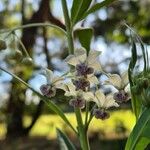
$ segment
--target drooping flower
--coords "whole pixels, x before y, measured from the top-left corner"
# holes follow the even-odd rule
[[[46,78],[47,82],[47,84],[45,84],[41,85],[40,89],[43,95],[49,97],[54,97],[56,93],[56,89],[59,88],[61,88],[62,83],[63,79],[62,77],[54,76],[54,73],[50,70],[46,69],[44,74]]]
[[[76,49],[74,53],[74,55],[69,55],[65,60],[67,63],[73,66],[75,66],[76,70],[76,74],[79,76],[86,76],[94,73],[94,71],[101,71],[101,66],[99,62],[97,61],[97,57],[102,53],[99,51],[89,51],[89,53],[87,57],[87,53],[85,49],[83,48],[79,48],[81,49]]]
[[[117,89],[120,90],[124,90],[124,89],[128,84],[129,83],[128,78],[128,72],[127,71],[123,73],[119,76],[118,74],[108,74],[108,80],[105,81],[105,84],[112,85]]]
[[[92,97],[93,93],[92,95],[92,92],[85,92],[81,90],[76,90],[76,89],[75,85],[71,82],[65,84],[60,88],[63,89],[65,92],[65,96],[72,97],[72,98],[69,102],[70,105],[74,107],[78,107],[82,109],[82,107],[83,109],[86,103],[86,101],[90,101]]]
[[[101,119],[104,120],[108,118],[109,118],[109,113],[107,111],[108,108],[113,107],[119,107],[118,102],[117,104],[113,98],[113,96],[114,95],[110,94],[106,96],[104,95],[102,91],[98,90],[95,92],[95,94],[92,100],[93,101],[97,104],[98,108],[96,109],[94,109],[93,114],[97,119]]]
[[[117,102],[116,104],[116,101],[114,99],[112,94],[110,94],[106,96],[104,94],[101,90],[97,90],[95,93],[93,101],[97,104],[98,108],[107,109],[111,107],[118,107],[119,106]]]
[[[116,101],[116,102],[120,103],[127,102],[130,98],[130,93],[124,90],[120,90],[117,92],[115,92],[113,97]]]
[[[127,71],[123,73],[122,72],[121,76],[120,76],[116,74],[108,74],[108,78],[109,76],[108,80],[105,81],[105,84],[113,85],[118,91],[119,92],[115,92],[113,98],[119,103],[127,102],[130,98],[130,94],[129,90],[126,89],[128,88],[126,88],[129,82],[128,79],[128,73]]]

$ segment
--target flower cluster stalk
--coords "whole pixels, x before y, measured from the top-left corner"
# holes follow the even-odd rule
[[[77,125],[78,133],[79,138],[82,150],[90,150],[89,143],[87,135],[87,130],[86,125],[83,124],[82,116],[81,113],[81,109],[79,108],[75,108],[75,113],[77,121]],[[61,3],[62,1],[62,5],[64,16],[66,28],[67,36],[68,43],[69,53],[72,54],[74,53],[74,49],[73,36],[73,28],[71,24],[71,22],[69,16],[66,0],[62,0]],[[87,123],[87,118],[88,110],[86,110],[86,121]]]

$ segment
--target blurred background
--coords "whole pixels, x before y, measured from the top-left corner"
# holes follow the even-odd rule
[[[72,132],[58,116],[52,113],[46,105],[31,91],[19,83],[6,73],[0,71],[0,150],[41,150],[57,150],[59,146],[56,138],[56,127],[62,129],[76,145],[80,150],[78,141]],[[75,27],[92,27],[94,30],[94,35],[91,46],[91,49],[102,51],[100,58],[99,58],[104,70],[111,73],[120,73],[128,69],[131,53],[130,31],[122,23],[124,21],[132,27],[139,34],[149,50],[150,36],[150,0],[119,0],[105,8],[104,8],[89,16]],[[17,60],[13,60],[9,59],[9,54],[16,49],[21,49],[17,39],[12,34],[5,40],[8,46],[7,50],[0,53],[0,65],[6,68],[20,77],[31,85],[35,89],[39,92],[39,87],[47,81],[41,74],[42,67],[47,67],[55,72],[55,74],[60,75],[67,71],[69,69],[67,65],[63,60],[68,54],[66,40],[62,32],[61,32],[49,27],[33,27],[21,30],[17,30],[16,33],[19,36],[33,60],[35,65],[33,66],[24,66]],[[60,0],[0,0],[0,30],[13,28],[22,25],[32,23],[40,23],[49,22],[65,29]],[[105,121],[93,119],[90,127],[89,134],[90,142],[92,150],[122,150],[125,144],[127,138],[135,123],[135,118],[131,110],[130,101],[116,110],[111,110],[111,118]],[[52,100],[62,108],[71,122],[75,127],[76,123],[72,108],[68,106],[62,91],[58,91],[57,97]],[[113,90],[112,87],[102,86],[106,93]],[[141,54],[139,49],[139,65],[142,67]],[[105,76],[98,74],[99,80],[101,81],[105,79]],[[0,34],[1,39],[5,38],[7,34],[5,33]],[[68,0],[68,7],[71,9],[72,1]],[[80,47],[79,42],[75,40],[76,47]],[[93,2],[99,2],[102,0],[94,0]]]

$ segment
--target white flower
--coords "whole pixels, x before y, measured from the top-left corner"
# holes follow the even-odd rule
[[[100,63],[97,61],[97,57],[102,53],[99,51],[89,51],[89,53],[87,57],[87,53],[85,49],[83,48],[79,48],[81,49],[77,49],[74,51],[74,55],[70,55],[64,60],[69,64],[75,66],[80,65],[78,64],[83,64],[83,63],[87,65],[88,67],[92,68],[96,71],[100,71],[102,70],[101,67]]]
[[[118,74],[108,74],[108,80],[105,81],[105,84],[112,85],[117,89],[119,90],[123,90],[127,85],[129,83],[128,78],[128,72],[127,71],[123,73],[122,73],[120,77]]]
[[[45,73],[44,74],[46,78],[47,82],[48,85],[53,86],[57,88],[59,88],[59,86],[63,83],[61,82],[65,79],[63,77],[55,76],[53,72],[51,70],[47,69],[45,69]]]
[[[95,94],[92,100],[93,101],[96,103],[99,108],[102,108],[107,109],[111,107],[118,107],[119,106],[115,101],[113,98],[113,95],[109,94],[110,95],[105,96],[102,91],[98,90],[95,92]]]
[[[93,98],[93,93],[91,92],[84,92],[80,90],[77,91],[76,88],[72,82],[70,82],[61,86],[61,89],[65,91],[65,96],[71,97],[69,96],[75,97],[79,97],[77,96],[82,97],[87,101],[91,101],[91,98]]]
[[[63,78],[61,77],[54,76],[53,72],[50,70],[46,69],[44,73],[44,74],[46,78],[47,82],[48,83],[41,85],[40,89],[43,95],[49,97],[54,97],[56,94],[56,89],[61,87],[62,85]]]

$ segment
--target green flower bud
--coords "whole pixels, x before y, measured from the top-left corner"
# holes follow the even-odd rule
[[[21,51],[19,50],[14,50],[16,51],[12,51],[8,56],[8,59],[13,59],[19,61],[21,60],[23,56]]]
[[[150,107],[150,88],[148,88],[144,90],[143,91],[141,95],[141,97],[143,105],[147,106],[145,107]]]
[[[132,87],[131,88],[131,89],[133,93],[134,94],[139,95],[140,94],[140,90],[138,86],[136,85]]]
[[[25,57],[24,59],[23,57],[22,64],[23,64],[27,66],[32,66],[33,64],[33,60],[29,57]]]
[[[0,40],[0,51],[3,50],[5,50],[7,47],[6,42],[2,40]]]

